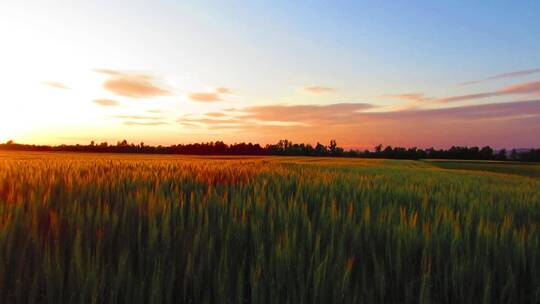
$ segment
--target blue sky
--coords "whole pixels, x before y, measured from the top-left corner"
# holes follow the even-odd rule
[[[210,140],[271,142],[280,138],[311,142],[336,139],[349,147],[366,147],[379,143],[410,145],[488,144],[502,146],[540,145],[522,132],[540,127],[530,115],[537,112],[540,89],[536,92],[540,71],[540,1],[221,1],[75,1],[69,2],[47,0],[0,3],[0,33],[4,40],[4,53],[0,58],[0,79],[7,89],[3,94],[4,125],[0,125],[0,140],[12,139],[38,143],[85,142],[91,139],[113,141],[123,138],[161,144]],[[491,133],[466,135],[457,128],[443,140],[440,131],[457,122],[455,118],[442,118],[435,122],[432,134],[390,136],[391,124],[382,124],[371,117],[355,117],[359,112],[396,114],[402,111],[416,111],[426,115],[433,110],[484,105],[493,108],[498,104],[528,101],[527,113],[518,113],[513,117],[490,118]],[[370,104],[352,113],[356,122],[327,121],[325,126],[312,110],[294,120],[271,116],[262,121],[258,111],[263,108],[306,106],[310,109],[343,109],[338,104]],[[513,132],[497,136],[507,123],[512,120]],[[132,93],[125,89],[147,89],[152,85],[160,90]],[[465,124],[480,126],[487,121],[469,118]],[[466,85],[461,83],[493,77],[502,74],[506,76]],[[404,119],[411,129],[421,127]],[[326,132],[313,132],[323,127]]]

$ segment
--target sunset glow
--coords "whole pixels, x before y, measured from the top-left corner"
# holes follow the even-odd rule
[[[539,2],[481,4],[392,3],[378,4],[283,2],[235,1],[227,4],[220,1],[178,3],[169,1],[123,3],[112,1],[76,1],[69,4],[49,1],[5,1],[0,4],[0,36],[3,42],[0,57],[0,140],[34,144],[68,144],[123,140],[159,144],[211,141],[272,143],[285,138],[298,142],[315,143],[336,139],[343,147],[370,148],[378,144],[427,147],[447,147],[453,145],[490,145],[498,148],[531,147],[540,145],[540,24],[538,20]]]
[[[199,0],[5,0],[0,2],[0,303],[540,303],[540,0],[478,1]]]

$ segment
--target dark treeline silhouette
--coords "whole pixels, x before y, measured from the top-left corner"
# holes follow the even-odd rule
[[[0,144],[0,149],[5,150],[30,151],[56,151],[79,152],[114,153],[144,153],[167,154],[217,155],[267,155],[266,150],[258,144],[247,143],[241,143],[228,145],[221,141],[205,143],[182,144],[167,146],[152,146],[146,145],[142,142],[138,144],[129,143],[125,140],[117,142],[116,146],[104,142],[97,144],[93,141],[88,145],[60,145],[56,146],[40,145],[34,145],[20,144],[9,141],[4,144]]]
[[[109,153],[144,153],[198,155],[268,155],[354,157],[401,159],[448,159],[471,160],[507,160],[531,162],[540,162],[540,149],[518,150],[513,149],[509,152],[504,149],[496,151],[488,146],[480,147],[453,146],[448,149],[437,149],[431,148],[427,149],[396,147],[379,145],[375,147],[373,151],[346,150],[338,146],[335,140],[331,140],[329,146],[318,143],[314,146],[307,144],[299,144],[286,140],[281,140],[275,144],[270,144],[263,147],[259,144],[245,143],[226,144],[221,141],[204,143],[182,144],[167,146],[150,146],[143,143],[135,144],[123,140],[111,145],[106,142],[98,143],[92,142],[88,145],[59,145],[55,146],[19,144],[9,141],[0,145],[0,150],[27,151],[55,151]]]

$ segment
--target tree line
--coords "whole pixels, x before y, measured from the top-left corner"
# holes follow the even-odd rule
[[[226,144],[222,141],[164,146],[155,146],[147,145],[142,142],[138,144],[128,143],[126,139],[113,144],[105,142],[97,143],[93,141],[87,145],[58,145],[54,146],[21,144],[9,141],[0,145],[0,150],[29,151],[56,151],[79,152],[112,153],[142,153],[200,155],[266,155],[352,157],[399,159],[451,159],[474,160],[507,160],[531,162],[540,162],[540,149],[518,150],[514,149],[510,151],[503,149],[496,151],[489,146],[481,147],[453,146],[448,149],[422,149],[415,147],[409,148],[378,145],[372,150],[347,150],[338,146],[336,140],[331,140],[328,146],[318,143],[314,146],[302,143],[294,143],[288,140],[281,140],[275,144],[269,144],[263,147],[259,144],[243,143]]]

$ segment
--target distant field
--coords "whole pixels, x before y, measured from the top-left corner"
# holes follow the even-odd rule
[[[540,164],[538,163],[502,162],[504,161],[473,161],[451,160],[427,160],[428,163],[441,168],[450,169],[468,170],[492,172],[504,174],[512,174],[533,177],[540,177]]]
[[[219,157],[52,153],[6,153],[0,153],[0,303],[361,303],[539,303],[540,296],[540,179],[530,178],[539,165],[351,159],[295,157]]]

